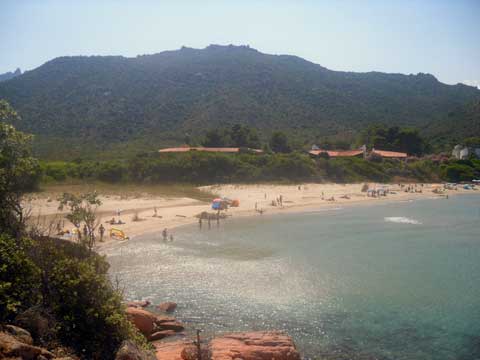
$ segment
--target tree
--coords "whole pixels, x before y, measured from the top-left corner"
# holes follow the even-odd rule
[[[288,138],[287,138],[286,134],[280,131],[275,131],[272,135],[269,143],[271,148],[273,152],[283,153],[287,153],[291,152],[291,148],[288,142]]]
[[[14,237],[19,238],[24,230],[24,221],[25,215],[22,209],[21,202],[22,197],[25,192],[33,189],[37,186],[40,176],[40,168],[38,162],[31,155],[31,144],[32,136],[28,135],[16,130],[12,125],[8,125],[3,121],[11,121],[19,117],[6,101],[0,100],[0,227],[4,232],[9,234]]]
[[[206,133],[205,138],[202,142],[202,145],[208,147],[224,147],[226,143],[224,134],[219,130],[217,129],[212,129]]]
[[[99,206],[102,204],[96,192],[80,194],[79,196],[69,193],[64,193],[59,199],[60,202],[58,210],[62,210],[66,207],[70,210],[66,217],[77,229],[80,242],[85,245],[88,249],[92,250],[95,244],[95,230],[99,224],[97,220],[96,212]],[[87,232],[86,236],[82,236],[80,231],[82,223],[86,227]]]

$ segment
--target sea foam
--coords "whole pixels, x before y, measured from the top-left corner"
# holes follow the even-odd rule
[[[404,224],[408,224],[421,225],[422,223],[414,219],[409,218],[405,217],[384,217],[384,220],[387,222],[399,223]]]

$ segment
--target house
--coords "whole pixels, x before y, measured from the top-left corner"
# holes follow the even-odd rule
[[[363,150],[325,150],[319,149],[317,150],[311,150],[310,149],[309,154],[316,157],[323,153],[324,154],[328,154],[328,156],[332,158],[347,157],[362,157],[363,155]]]
[[[468,158],[470,152],[469,151],[468,147],[465,147],[459,144],[458,144],[453,148],[452,152],[452,156],[457,159],[463,160]]]
[[[380,150],[373,148],[371,154],[381,156],[379,157],[385,158],[404,159],[405,159],[408,157],[407,153],[399,152],[392,151]]]
[[[158,153],[183,153],[192,151],[205,152],[230,153],[238,153],[244,151],[255,153],[262,153],[263,151],[259,149],[244,148],[234,147],[178,147],[174,148],[168,148],[160,149]]]

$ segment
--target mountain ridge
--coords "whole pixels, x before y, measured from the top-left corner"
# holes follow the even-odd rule
[[[247,46],[211,45],[203,49],[183,48],[134,57],[112,56],[68,56],[55,58],[35,69],[0,84],[0,97],[9,100],[23,118],[15,124],[19,129],[36,134],[38,145],[59,138],[71,144],[79,142],[105,148],[120,143],[147,143],[151,146],[181,143],[185,133],[199,135],[206,129],[238,123],[256,127],[267,134],[276,128],[325,136],[357,132],[371,123],[417,127],[427,135],[434,136],[439,124],[448,126],[448,114],[480,100],[480,90],[463,84],[449,85],[439,82],[433,75],[423,73],[406,75],[395,73],[370,72],[364,73],[335,71],[293,55],[269,55]],[[468,133],[466,129],[457,133],[460,138]]]

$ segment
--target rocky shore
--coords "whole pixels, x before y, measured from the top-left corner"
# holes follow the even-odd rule
[[[152,344],[155,348],[155,355],[157,360],[193,360],[197,359],[226,360],[240,359],[249,360],[299,360],[300,356],[292,339],[287,335],[279,331],[234,333],[216,337],[204,344],[191,339],[186,339],[183,333],[185,326],[171,316],[164,314],[155,314],[145,309],[152,304],[148,302],[129,302],[126,310],[127,316],[137,328]],[[155,309],[165,312],[173,312],[177,304],[169,302],[157,305]],[[120,360],[149,359],[146,353],[143,358],[131,357],[122,357]]]
[[[115,355],[115,360],[232,360],[236,359],[251,360],[300,360],[300,356],[292,339],[287,335],[278,331],[232,333],[213,338],[208,342],[198,342],[194,339],[188,339],[184,334],[185,326],[172,316],[165,313],[174,311],[176,303],[163,303],[154,308],[164,312],[159,315],[145,309],[151,305],[147,302],[132,302],[127,304],[126,311],[127,317],[146,338],[152,345],[155,351],[148,351],[141,349],[131,341],[124,341]],[[76,360],[80,359],[73,351],[60,345],[46,348],[46,339],[50,337],[49,319],[36,311],[31,311],[15,320],[15,325],[6,325],[0,326],[0,359],[9,360]]]

